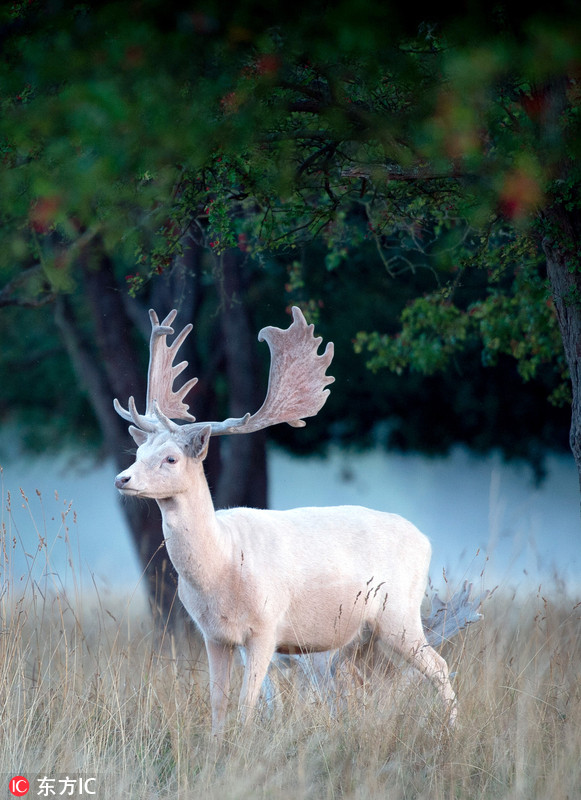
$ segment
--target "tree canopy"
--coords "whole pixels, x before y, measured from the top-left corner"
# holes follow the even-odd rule
[[[545,393],[556,403],[568,402],[568,368],[546,269],[543,243],[554,240],[576,270],[575,233],[567,235],[554,209],[578,215],[580,31],[574,4],[516,12],[501,4],[493,12],[451,7],[426,16],[368,1],[293,5],[241,1],[233,9],[205,2],[186,9],[173,2],[83,4],[34,0],[2,9],[0,76],[1,95],[0,306],[37,309],[58,297],[79,298],[84,279],[106,253],[115,287],[146,303],[154,286],[194,249],[204,252],[202,282],[219,281],[221,257],[234,250],[245,266],[250,301],[261,324],[271,322],[258,306],[283,304],[274,298],[284,284],[284,302],[298,301],[337,338],[350,315],[344,346],[355,347],[375,373],[352,382],[355,395],[391,396],[372,412],[397,419],[390,442],[432,448],[451,442],[455,424],[459,440],[525,453],[562,438],[563,413],[543,410],[543,431],[539,431],[539,397]],[[370,431],[349,397],[343,405],[337,397],[330,430],[364,437]],[[410,396],[442,397],[438,405],[429,400],[410,416]],[[517,390],[510,364],[512,359],[531,391]],[[452,425],[437,424],[427,405],[445,417],[447,404]],[[9,341],[16,316],[4,316],[4,334]],[[499,365],[496,374],[481,372],[480,363]],[[511,385],[512,404],[501,386]],[[448,379],[434,377],[448,368]]]

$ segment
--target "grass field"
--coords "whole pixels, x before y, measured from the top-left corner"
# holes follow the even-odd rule
[[[411,798],[508,798],[564,800],[581,797],[581,607],[558,586],[518,601],[500,590],[484,604],[484,620],[458,636],[446,651],[459,701],[458,726],[448,732],[433,688],[423,680],[411,681],[401,673],[357,687],[333,713],[329,703],[303,694],[292,679],[280,679],[277,709],[256,719],[248,730],[240,731],[232,719],[223,747],[217,751],[210,740],[207,676],[204,654],[170,636],[154,639],[148,615],[132,613],[126,598],[88,596],[73,584],[69,594],[59,588],[58,575],[44,586],[10,574],[11,549],[21,545],[3,522],[0,591],[0,781],[0,797],[11,797],[7,788],[12,775],[26,775],[32,783],[28,796],[38,796],[36,777],[77,776],[96,779],[90,786],[99,798],[198,798],[224,800],[239,798],[314,798]],[[47,557],[39,535],[38,557]]]

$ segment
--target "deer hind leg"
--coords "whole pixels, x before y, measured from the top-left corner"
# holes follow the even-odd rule
[[[428,678],[438,692],[443,701],[448,713],[448,724],[454,725],[457,714],[456,696],[450,683],[448,666],[444,658],[437,653],[427,642],[422,627],[421,632],[411,636],[409,629],[397,638],[392,633],[389,638],[379,637],[397,653],[403,657],[411,665]]]
[[[456,696],[452,688],[449,677],[448,667],[445,659],[441,656],[426,642],[418,648],[414,648],[408,661],[429,679],[440,694],[448,713],[448,723],[452,726],[456,722],[457,708]]]

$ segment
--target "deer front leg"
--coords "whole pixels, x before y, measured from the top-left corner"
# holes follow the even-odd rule
[[[266,675],[275,650],[275,638],[270,637],[255,637],[246,643],[245,649],[245,665],[238,710],[241,721],[246,725],[251,719],[259,697],[262,684]]]
[[[218,739],[222,738],[226,717],[230,686],[230,679],[233,650],[231,646],[210,640],[205,641],[209,667],[211,708],[212,716],[212,733]]]

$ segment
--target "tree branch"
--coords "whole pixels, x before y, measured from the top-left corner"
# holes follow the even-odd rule
[[[55,300],[56,292],[50,291],[50,287],[44,276],[44,271],[41,264],[37,264],[25,270],[16,276],[5,285],[0,291],[0,307],[15,306],[31,308],[37,308],[49,304]],[[44,291],[44,295],[34,297],[32,296],[18,296],[18,291],[26,288],[27,283],[37,280],[39,284],[39,292]]]
[[[41,262],[26,269],[9,281],[0,291],[0,307],[14,306],[32,308],[38,308],[54,302],[58,293],[52,289]],[[71,265],[73,261],[94,238],[100,233],[102,228],[101,224],[97,223],[86,230],[67,248],[63,248],[64,262],[67,267]],[[23,296],[18,295],[19,289],[23,292]]]

